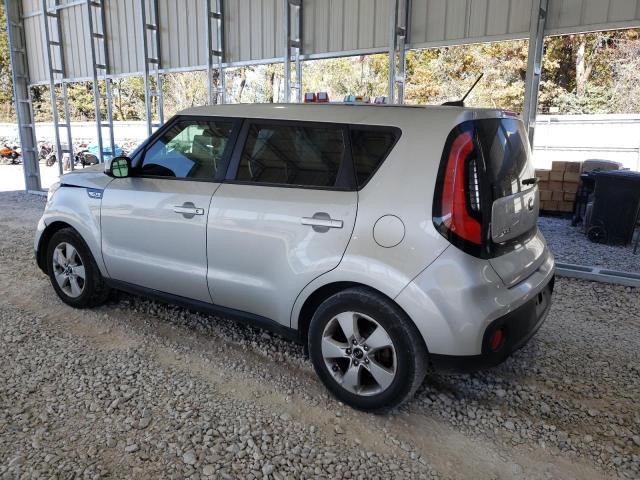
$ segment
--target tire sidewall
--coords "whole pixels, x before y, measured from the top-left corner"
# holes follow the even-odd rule
[[[346,291],[337,294],[322,303],[315,313],[311,321],[308,338],[309,355],[317,374],[330,391],[340,400],[358,409],[369,411],[379,411],[391,408],[402,402],[411,390],[416,368],[416,356],[424,353],[415,351],[415,343],[408,340],[406,325],[408,319],[388,302],[382,301],[372,294],[359,291]],[[326,366],[321,349],[321,341],[325,327],[336,315],[346,311],[353,311],[367,315],[377,322],[385,329],[392,341],[395,349],[397,362],[396,375],[391,385],[381,393],[369,396],[363,396],[352,393],[342,387],[335,379]]]
[[[55,233],[50,240],[47,246],[47,271],[52,285],[57,294],[64,303],[76,308],[85,308],[91,305],[92,300],[96,291],[96,284],[100,277],[100,272],[99,272],[88,247],[78,233],[71,229],[64,229]],[[85,281],[83,290],[80,296],[76,297],[70,297],[62,290],[55,278],[53,267],[53,254],[56,247],[63,242],[69,243],[76,249],[82,261],[85,268]]]

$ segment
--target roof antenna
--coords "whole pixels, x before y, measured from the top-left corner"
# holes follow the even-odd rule
[[[463,97],[463,98],[459,100],[453,101],[444,102],[442,105],[447,106],[464,107],[464,102],[468,96],[473,90],[479,82],[483,77],[485,73],[481,73],[473,84]]]

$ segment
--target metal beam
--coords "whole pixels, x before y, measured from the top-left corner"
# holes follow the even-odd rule
[[[594,267],[570,264],[556,263],[556,274],[559,276],[606,283],[610,283],[639,288],[640,286],[640,274],[636,273],[615,271],[600,267]]]
[[[390,23],[390,39],[388,55],[389,55],[389,78],[388,76],[389,103],[395,103],[402,104],[404,101],[404,91],[406,76],[406,51],[409,40],[411,0],[395,0],[391,2]]]
[[[164,123],[161,69],[162,58],[161,54],[159,34],[159,17],[157,0],[150,0],[152,8],[147,13],[146,4],[146,0],[140,0],[141,6],[141,23],[143,42],[143,51],[145,102],[148,135],[152,135],[154,127],[158,127]],[[158,118],[158,123],[154,122],[153,103],[152,98],[156,98],[156,107]],[[155,92],[151,88],[151,78],[152,74],[155,80]],[[151,37],[151,46],[148,38]]]
[[[284,102],[289,103],[291,99],[291,89],[296,90],[296,102],[302,102],[302,65],[301,61],[303,37],[302,28],[302,0],[284,0],[285,15],[284,28],[285,35],[284,76]],[[291,62],[293,56],[295,75],[295,81],[292,86],[291,73]]]
[[[67,84],[62,79],[61,84],[63,109],[65,117],[64,123],[60,122],[60,117],[58,109],[58,98],[56,90],[56,74],[64,80],[66,71],[63,50],[62,31],[60,23],[60,12],[58,8],[52,9],[48,9],[47,0],[41,0],[42,9],[45,13],[42,17],[44,33],[45,33],[45,56],[47,60],[50,94],[54,128],[54,135],[56,147],[56,157],[58,164],[59,176],[63,175],[64,171],[63,165],[65,153],[69,155],[69,167],[72,171],[74,167],[73,148],[69,112],[67,89]],[[60,138],[60,128],[65,128],[67,135],[67,148],[63,150]],[[56,39],[52,39],[49,18],[55,22]],[[56,7],[59,7],[59,0],[55,0]],[[56,51],[56,55],[52,55],[52,48]]]
[[[224,0],[207,0],[206,5],[207,10],[206,21],[208,49],[207,79],[208,95],[208,105],[225,103],[226,84],[224,64],[225,60],[224,5]],[[214,89],[213,80],[213,74],[215,69],[218,73],[218,86]]]
[[[525,93],[523,119],[528,132],[531,147],[533,148],[538,101],[539,86],[542,69],[542,62],[546,21],[547,17],[549,0],[534,0],[532,10],[531,18],[527,69],[525,83]]]
[[[111,85],[111,80],[107,77],[109,73],[109,61],[107,45],[107,35],[105,25],[104,0],[86,0],[88,31],[89,36],[87,40],[90,46],[92,73],[94,104],[96,123],[97,140],[99,152],[98,156],[100,163],[104,162],[104,151],[103,128],[109,128],[109,135],[111,156],[115,155],[115,145],[113,127]],[[107,124],[103,121],[101,109],[102,98],[106,99],[107,117]],[[101,78],[105,83],[105,95],[101,96],[100,85]]]
[[[26,191],[37,191],[41,190],[38,152],[35,131],[35,125],[32,108],[32,100],[30,95],[28,62],[26,52],[26,46],[22,16],[22,2],[16,2],[12,0],[6,0],[4,2],[13,78],[13,87],[20,142],[22,148],[23,170]]]

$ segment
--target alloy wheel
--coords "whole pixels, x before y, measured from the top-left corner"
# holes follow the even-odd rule
[[[328,322],[323,331],[321,347],[323,359],[328,370],[339,384],[349,392],[359,395],[367,396],[379,394],[388,388],[392,383],[396,375],[397,363],[395,346],[387,332],[379,323],[369,316],[358,312],[348,311],[337,315]]]
[[[68,296],[72,298],[76,298],[80,296],[84,290],[86,274],[83,261],[76,248],[68,242],[61,242],[54,250],[52,259],[54,276],[57,283],[61,290]]]

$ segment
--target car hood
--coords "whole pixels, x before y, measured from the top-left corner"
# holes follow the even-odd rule
[[[97,164],[88,167],[75,170],[62,176],[60,180],[61,184],[71,186],[99,189],[103,189],[114,179],[104,173],[104,164]]]

